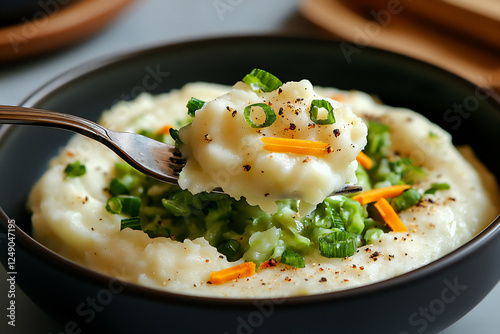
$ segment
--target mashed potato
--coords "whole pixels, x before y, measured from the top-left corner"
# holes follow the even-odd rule
[[[180,174],[179,185],[194,194],[219,187],[232,197],[237,199],[243,196],[250,205],[259,205],[264,211],[272,213],[277,211],[276,200],[294,198],[300,199],[299,210],[302,216],[308,214],[329,195],[341,189],[348,183],[356,184],[357,155],[366,145],[367,128],[360,118],[353,114],[350,107],[316,93],[311,83],[307,79],[299,82],[289,82],[270,92],[254,92],[247,83],[239,82],[225,94],[207,103],[204,107],[197,111],[192,123],[180,131],[180,138],[184,144],[180,147],[188,162]],[[326,144],[327,149],[318,156],[307,156],[266,150],[262,139],[281,138],[312,141]],[[245,118],[244,113],[246,106],[263,103],[274,113],[276,120],[269,126],[254,129]],[[313,122],[310,116],[311,103],[315,100],[327,101],[332,107],[335,120],[332,124],[321,125]],[[263,123],[265,118],[261,109],[255,111],[256,123]]]
[[[399,275],[424,265],[444,255],[463,244],[480,231],[497,215],[499,200],[496,182],[483,183],[480,175],[489,175],[484,169],[478,173],[453,146],[449,135],[420,115],[408,110],[380,105],[367,95],[359,92],[343,92],[333,89],[316,87],[315,91],[321,95],[340,100],[351,108],[356,115],[366,120],[376,120],[389,126],[392,143],[391,151],[410,158],[427,170],[427,176],[413,185],[421,193],[433,183],[447,183],[451,188],[425,195],[418,204],[400,213],[400,218],[409,231],[404,233],[386,232],[372,244],[361,246],[353,256],[346,258],[325,258],[315,249],[307,256],[305,268],[294,268],[283,264],[260,270],[253,276],[219,285],[208,284],[211,272],[227,268],[243,261],[230,262],[203,238],[181,242],[167,238],[150,238],[144,231],[128,229],[120,230],[121,215],[113,215],[104,208],[109,197],[107,187],[113,175],[113,166],[119,159],[100,144],[80,136],[75,136],[51,163],[49,168],[33,189],[29,201],[29,206],[33,213],[33,234],[36,239],[66,257],[94,270],[133,282],[178,293],[207,296],[252,298],[289,296],[330,292],[372,283]],[[184,118],[186,102],[193,96],[207,101],[227,93],[231,87],[201,83],[194,83],[164,95],[154,96],[143,94],[133,102],[121,102],[102,115],[101,123],[105,126],[120,131],[139,131],[145,128],[155,131],[167,124],[175,124]],[[79,159],[86,166],[87,172],[82,177],[68,178],[64,176],[65,166]]]

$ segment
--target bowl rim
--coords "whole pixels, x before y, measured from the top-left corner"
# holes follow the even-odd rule
[[[452,266],[462,258],[478,249],[482,243],[486,242],[500,232],[500,213],[492,222],[463,245],[440,258],[416,269],[388,279],[369,284],[337,291],[301,296],[257,298],[195,296],[197,295],[183,294],[142,285],[113,277],[90,269],[72,260],[66,258],[45,246],[15,224],[16,236],[16,242],[22,245],[33,255],[62,271],[99,286],[107,286],[112,279],[127,287],[122,293],[134,296],[140,296],[153,300],[172,303],[181,302],[219,308],[223,307],[255,307],[255,300],[269,301],[286,300],[281,306],[290,306],[311,303],[317,304],[327,302],[338,301],[380,292],[416,281],[433,273]],[[268,34],[264,35],[252,35],[205,38],[164,44],[143,48],[130,52],[123,52],[109,56],[104,56],[91,60],[72,68],[53,78],[30,94],[19,105],[35,106],[51,96],[67,85],[87,75],[96,73],[105,69],[109,66],[129,61],[135,58],[158,52],[163,52],[192,47],[201,43],[225,43],[235,40],[259,40],[274,39],[305,42],[324,43],[336,43],[340,41],[330,38],[326,38],[282,35],[278,34]],[[377,48],[368,46],[363,49],[376,53],[389,54],[408,62],[418,63],[431,69],[453,77],[474,89],[483,89],[466,79],[429,63],[408,56]],[[0,205],[0,229],[7,231],[8,223],[13,221]],[[15,127],[15,125],[2,125],[0,129],[0,144]],[[493,94],[487,98],[500,110],[500,97]]]

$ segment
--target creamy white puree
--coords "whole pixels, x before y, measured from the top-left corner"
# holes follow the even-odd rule
[[[316,88],[317,94],[342,99],[359,116],[376,118],[390,126],[394,150],[415,160],[417,164],[429,170],[427,178],[414,186],[422,192],[433,182],[449,182],[450,189],[425,196],[422,205],[413,207],[399,214],[409,233],[387,233],[372,245],[361,246],[358,253],[347,259],[329,259],[314,253],[306,259],[306,268],[296,269],[282,265],[258,271],[257,275],[218,286],[207,284],[210,272],[233,266],[202,238],[180,242],[165,238],[151,239],[141,231],[126,229],[120,231],[120,215],[109,214],[104,207],[109,194],[104,190],[112,177],[113,166],[118,160],[114,154],[100,144],[79,136],[74,137],[55,159],[51,161],[49,168],[33,189],[28,205],[33,212],[33,233],[35,238],[57,252],[89,268],[115,277],[169,291],[195,295],[258,298],[312,294],[345,289],[384,280],[422,266],[444,255],[463,244],[491,222],[498,213],[499,201],[496,183],[482,184],[480,176],[451,143],[450,135],[420,115],[409,110],[378,105],[368,95],[357,92],[341,92],[334,89]],[[121,131],[136,131],[146,128],[157,130],[167,124],[174,124],[184,116],[186,102],[193,96],[206,101],[226,93],[231,87],[194,82],[177,91],[157,96],[143,95],[131,102],[121,102],[103,114],[101,121],[104,126]],[[63,171],[66,165],[78,159],[87,166],[87,172],[83,177],[65,178]],[[481,174],[492,176],[482,169]],[[475,157],[467,155],[476,164]],[[431,130],[436,136],[428,136]]]

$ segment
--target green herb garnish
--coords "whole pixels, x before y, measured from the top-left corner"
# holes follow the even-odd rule
[[[86,172],[86,166],[80,163],[79,159],[73,163],[68,164],[64,170],[65,175],[68,177],[79,177],[85,174]]]
[[[312,100],[310,108],[309,113],[311,121],[316,124],[320,125],[324,125],[331,124],[335,123],[335,118],[333,112],[333,108],[329,102],[325,100]],[[324,108],[328,113],[325,119],[318,119],[318,115],[320,108]]]
[[[259,69],[254,69],[241,80],[246,83],[251,87],[253,91],[259,91],[261,90],[265,92],[270,92],[282,86],[282,82],[278,78],[266,71]]]
[[[267,127],[271,125],[275,122],[276,118],[276,115],[272,108],[268,105],[264,103],[256,103],[254,104],[248,105],[244,110],[244,116],[247,123],[253,128],[262,128]],[[264,111],[265,115],[265,120],[261,124],[257,124],[252,121],[251,116],[252,109],[256,107],[260,108]]]

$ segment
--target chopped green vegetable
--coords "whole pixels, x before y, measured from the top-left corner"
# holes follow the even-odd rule
[[[311,121],[316,124],[320,125],[324,125],[331,124],[335,123],[335,119],[333,111],[333,108],[329,102],[325,100],[312,100],[310,108],[309,113]],[[318,115],[320,108],[324,108],[327,112],[328,113],[325,119],[318,119]]]
[[[402,194],[392,199],[390,203],[396,211],[396,212],[400,212],[405,210],[411,207],[416,204],[420,201],[422,197],[418,191],[412,188],[410,188],[402,193]]]
[[[376,228],[369,228],[365,233],[364,237],[366,244],[373,244],[375,239],[376,240],[379,239],[381,235],[382,235],[385,233],[382,229]]]
[[[276,115],[272,108],[268,105],[264,103],[256,103],[254,104],[248,105],[244,110],[244,116],[247,123],[253,128],[262,128],[267,127],[271,125],[275,122],[276,118]],[[254,107],[256,107],[260,108],[264,111],[265,115],[265,121],[260,124],[255,124],[251,118],[251,113]]]
[[[298,268],[304,268],[305,266],[305,258],[299,254],[292,251],[286,250],[284,250],[282,254],[280,262],[284,264],[292,266]]]
[[[261,90],[265,92],[270,92],[282,86],[282,82],[278,78],[266,71],[259,69],[254,69],[241,80],[246,83],[255,91],[259,91]]]
[[[79,177],[85,174],[86,172],[86,166],[80,163],[79,159],[73,163],[68,164],[64,170],[65,175],[68,177]]]
[[[235,239],[231,239],[226,242],[222,244],[220,244],[218,248],[217,248],[219,252],[223,254],[227,257],[228,261],[234,261],[238,260],[238,250],[239,252],[241,246],[239,242]]]
[[[368,121],[368,129],[367,144],[364,150],[365,153],[372,158],[379,156],[385,156],[388,154],[388,150],[391,144],[389,129],[389,127],[383,124],[372,121]]]
[[[342,258],[352,256],[355,252],[357,248],[357,240],[355,235],[351,233],[344,231],[337,231],[325,235],[319,238],[319,247],[321,255],[330,258]]]
[[[450,189],[450,188],[449,184],[445,183],[432,183],[430,188],[425,191],[424,194],[434,194],[439,190],[446,190]]]
[[[122,230],[126,228],[130,228],[134,230],[140,230],[142,229],[141,226],[140,218],[138,217],[133,217],[129,218],[123,218],[121,221],[121,225],[120,230]]]
[[[141,200],[139,197],[127,195],[118,195],[120,196],[115,196],[108,199],[106,206],[107,211],[113,214],[123,214],[128,215],[132,217],[139,215]]]
[[[188,110],[188,115],[192,117],[195,117],[195,112],[200,109],[204,107],[206,104],[206,102],[193,97],[188,101],[188,102],[186,106]]]

